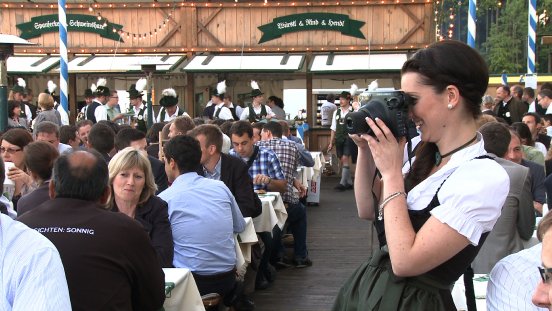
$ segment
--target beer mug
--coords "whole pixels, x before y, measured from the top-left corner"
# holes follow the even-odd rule
[[[14,163],[12,162],[4,162],[5,170],[5,177],[3,187],[3,195],[11,201],[13,197],[15,190],[15,182],[8,178],[8,173],[10,168],[15,167]]]

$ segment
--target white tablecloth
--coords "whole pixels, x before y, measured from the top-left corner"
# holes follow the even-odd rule
[[[488,280],[488,276],[484,274],[475,274],[473,279],[475,298],[476,296],[476,306],[478,311],[486,311],[486,293]],[[467,310],[465,291],[464,282],[463,280],[464,276],[462,275],[457,281],[454,286],[452,292],[453,299],[458,311],[462,310],[463,311]]]
[[[192,274],[189,269],[183,268],[163,268],[165,275],[166,298],[164,304],[164,310],[169,311],[185,311],[189,310],[193,311],[200,310],[204,311],[205,309],[198,289]]]
[[[298,174],[297,178],[300,180],[302,185],[308,188],[310,187],[310,180],[317,180],[322,172],[325,164],[325,160],[323,154],[320,152],[310,152],[314,160],[314,167],[308,167],[300,166],[297,170]]]
[[[237,265],[237,269],[239,270],[251,262],[251,246],[258,242],[256,233],[252,218],[250,217],[245,217],[246,226],[244,231],[238,234],[234,235],[235,239],[236,251]]]
[[[253,219],[254,229],[255,227],[256,232],[271,232],[275,225],[278,225],[282,229],[287,218],[287,212],[282,199],[280,193],[276,192],[269,192],[264,195],[258,195],[262,203],[262,213],[258,216]]]
[[[313,171],[312,179],[314,179],[318,178],[323,171],[325,164],[325,159],[322,153],[323,152],[311,152],[311,156],[312,156],[315,162],[313,168],[312,167]]]

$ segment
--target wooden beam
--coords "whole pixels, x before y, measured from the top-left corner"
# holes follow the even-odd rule
[[[211,23],[214,18],[222,11],[222,8],[219,8],[213,12],[202,24],[202,22],[198,20],[197,22],[198,28],[197,33],[199,36],[199,34],[202,30],[209,38],[215,42],[218,47],[222,47],[224,45],[205,27],[207,26]]]
[[[204,26],[208,26],[213,19],[222,11],[222,8],[219,8],[209,16],[204,22]],[[200,30],[202,29],[198,30],[198,34],[202,31]],[[202,23],[200,22],[198,21],[198,23]]]
[[[195,87],[194,74],[192,73],[185,73],[186,79],[186,84],[185,99],[184,108],[187,113],[191,116],[196,116],[195,105]],[[193,53],[189,52],[188,54],[187,52],[187,59],[192,59],[193,57]]]
[[[157,47],[163,47],[178,30],[180,30],[180,24],[179,24],[173,28],[158,42]]]
[[[176,32],[181,29],[182,25],[174,19],[174,16],[167,14],[163,8],[161,11],[164,16],[164,18],[168,18],[170,22],[174,23],[174,27],[157,43],[157,47],[161,47],[165,45]]]
[[[69,120],[70,124],[75,124],[76,117],[78,113],[77,106],[78,108],[77,97],[77,85],[76,81],[77,79],[76,74],[69,74],[68,89],[69,95],[68,99],[69,105],[68,110],[69,108]]]
[[[422,28],[424,24],[424,21],[419,19],[418,18],[415,14],[410,11],[405,5],[399,5],[400,8],[416,23],[413,28],[410,29],[398,42],[398,44],[402,44],[406,42],[410,36],[411,37],[418,29],[418,28]]]
[[[316,102],[313,103],[313,74],[307,71],[306,76],[306,97],[307,95],[306,101],[308,122],[312,128],[313,127],[316,126],[316,116],[317,110],[315,106]],[[311,133],[313,131],[307,131],[307,135],[304,137],[308,138],[305,144],[307,150],[312,150],[311,147],[312,136]],[[312,52],[308,52],[306,55],[306,64],[310,64],[313,57]]]
[[[224,45],[205,27],[201,22],[197,21],[199,22],[197,23],[200,30],[203,30],[205,34],[206,35],[210,38],[215,42],[217,46],[221,47]]]
[[[341,53],[364,53],[368,51],[368,45],[345,46],[341,45],[332,45],[300,46],[256,46],[247,46],[243,48],[245,54],[250,53],[292,53],[319,52],[326,53],[330,52]],[[190,52],[215,52],[221,54],[236,54],[241,52],[242,46],[227,46],[223,48],[216,46],[205,47],[197,46],[188,47],[174,46],[167,46],[165,47],[143,47],[121,48],[117,49],[117,54],[144,54],[153,53],[184,54]],[[372,44],[371,50],[381,52],[392,52],[418,50],[427,47],[427,43],[402,43],[400,44],[389,43],[385,44]],[[15,52],[18,56],[29,55],[44,55],[49,54],[54,55],[58,55],[59,51],[42,47],[27,47],[15,46]],[[90,55],[95,54],[98,56],[104,54],[113,55],[114,50],[111,48],[90,47],[83,49],[70,49],[68,54],[74,57],[76,53],[80,56],[88,54]]]

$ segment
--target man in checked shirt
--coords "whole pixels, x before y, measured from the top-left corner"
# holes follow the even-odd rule
[[[311,266],[312,262],[309,258],[306,243],[307,222],[305,206],[300,202],[298,193],[294,191],[294,187],[298,189],[301,196],[306,195],[306,188],[296,181],[295,177],[299,163],[299,152],[297,146],[293,142],[282,139],[282,126],[277,122],[267,122],[263,127],[261,134],[261,141],[257,145],[271,150],[275,152],[281,164],[286,181],[286,191],[283,195],[283,200],[287,208],[288,220],[294,239],[294,263],[297,268],[301,268]],[[277,255],[278,250],[283,250],[279,236],[282,233],[276,229],[275,238],[275,254]]]

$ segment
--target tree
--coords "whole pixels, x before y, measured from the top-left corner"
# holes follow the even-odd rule
[[[526,67],[525,55],[527,35],[527,1],[509,1],[501,13],[502,13],[495,24],[491,25],[490,34],[483,46],[487,48],[488,53],[485,55],[489,65],[490,72],[501,72],[505,70],[510,73],[516,73],[523,72]]]

